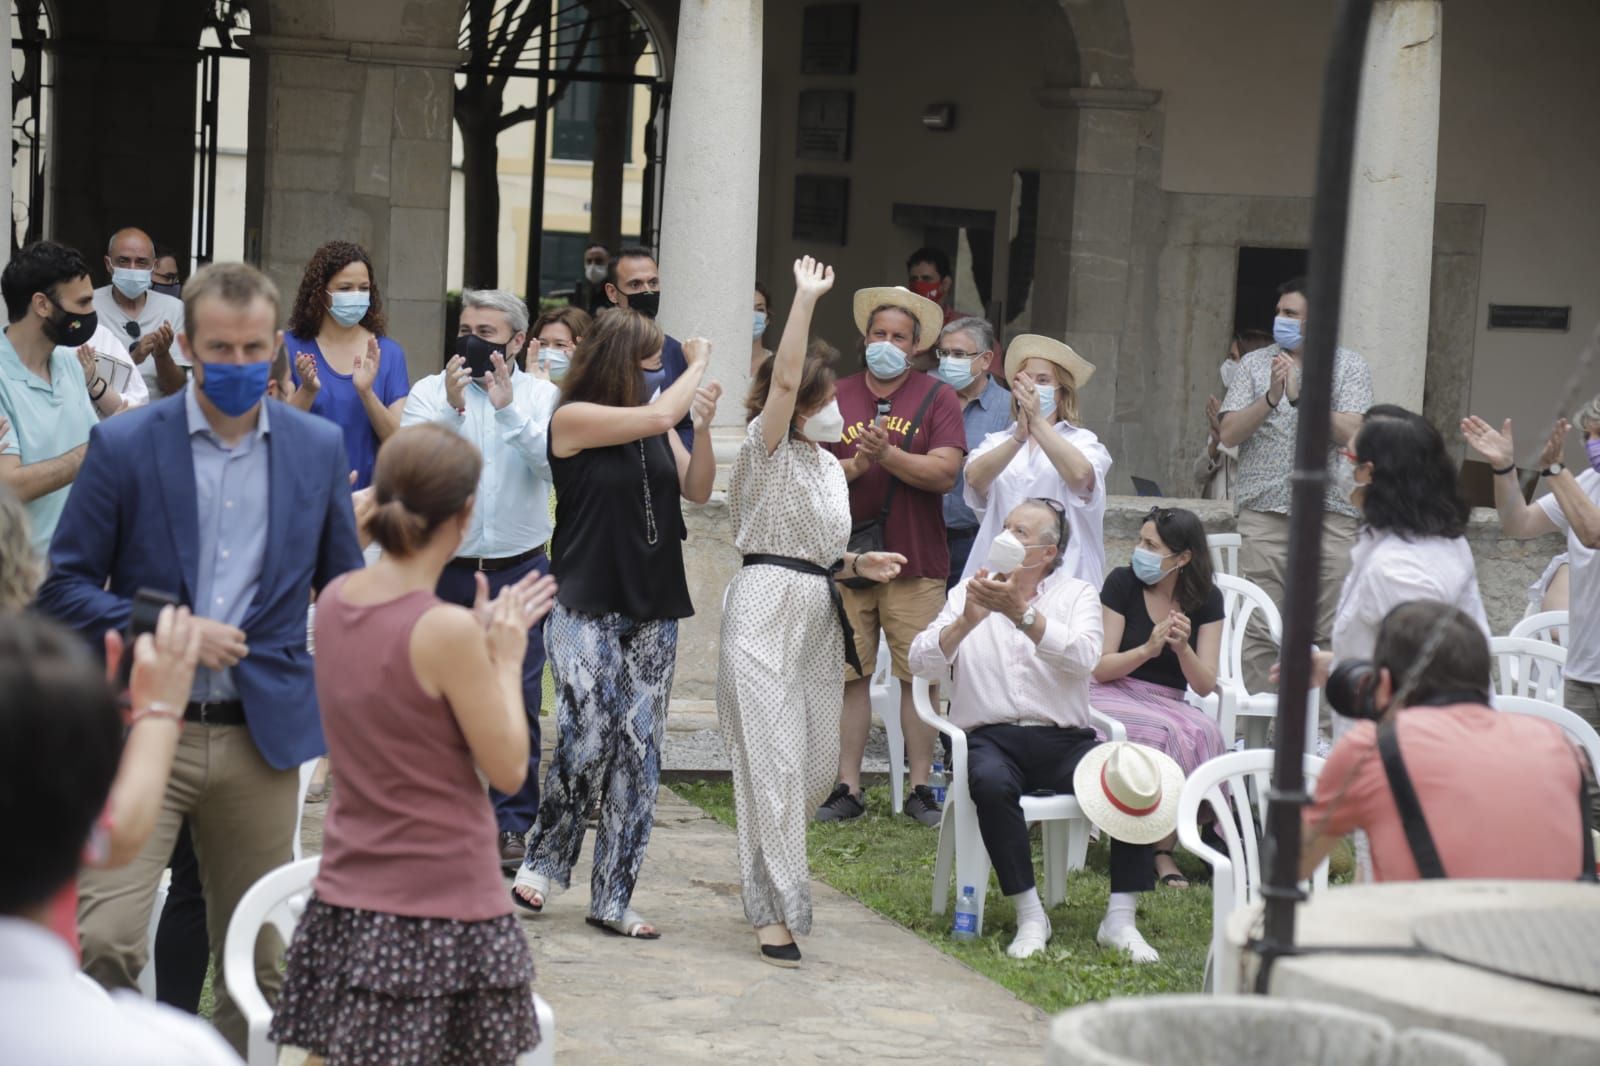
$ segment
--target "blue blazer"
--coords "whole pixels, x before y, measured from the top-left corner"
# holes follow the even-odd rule
[[[184,397],[179,394],[97,424],[49,548],[50,572],[38,596],[35,609],[70,626],[99,648],[106,630],[128,627],[133,597],[142,587],[165,592],[192,606],[196,589],[199,542],[196,488]],[[285,770],[325,753],[310,655],[306,646],[306,614],[311,595],[340,574],[364,565],[355,527],[343,440],[338,425],[273,400],[270,412],[269,455],[269,527],[258,590],[242,622],[250,651],[233,672],[252,738],[269,765]]]

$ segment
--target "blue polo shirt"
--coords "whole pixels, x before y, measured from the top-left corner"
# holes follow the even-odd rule
[[[990,434],[1007,430],[1013,423],[1010,409],[1012,394],[990,375],[984,390],[972,401],[963,401],[963,418],[969,456]],[[964,501],[964,464],[953,489],[944,497],[943,508],[947,532],[976,531],[981,520]]]
[[[50,379],[49,383],[26,367],[4,333],[0,331],[0,414],[12,424],[9,432],[0,442],[0,455],[17,455],[25,466],[60,456],[86,443],[98,418],[89,397],[82,368],[74,352],[53,351],[49,363]],[[70,484],[27,503],[32,543],[42,558],[45,554],[70,490]]]

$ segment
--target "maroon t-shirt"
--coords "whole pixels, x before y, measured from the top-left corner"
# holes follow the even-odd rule
[[[913,454],[924,455],[937,448],[954,448],[965,454],[967,443],[959,397],[951,387],[923,373],[912,371],[888,398],[892,404],[885,425],[891,444]],[[941,494],[924,491],[902,482],[896,492],[885,530],[886,549],[908,557],[901,576],[946,579],[950,568]],[[843,441],[825,446],[842,461],[854,457],[864,428],[876,418],[877,396],[868,388],[865,370],[838,381],[836,397],[845,421]],[[892,475],[875,463],[849,486],[853,522],[874,518],[881,512]],[[938,390],[922,418],[915,437],[907,442],[904,437],[929,389]]]

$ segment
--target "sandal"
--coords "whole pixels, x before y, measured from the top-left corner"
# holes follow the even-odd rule
[[[1159,881],[1162,885],[1176,889],[1187,889],[1191,887],[1188,879],[1181,871],[1159,876]],[[1158,849],[1153,852],[1154,857],[1164,855],[1172,859],[1176,865],[1174,854],[1171,849]]]
[[[649,940],[659,939],[661,934],[629,907],[621,919],[603,919],[592,916],[585,917],[586,923],[612,935],[636,939]]]
[[[517,874],[510,892],[513,903],[520,908],[536,914],[540,913],[550,894],[550,880],[547,875],[531,872],[525,867]],[[527,899],[516,890],[519,888],[529,889],[538,901]]]

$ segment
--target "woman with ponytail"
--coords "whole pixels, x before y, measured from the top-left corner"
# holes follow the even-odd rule
[[[332,795],[314,893],[287,954],[287,972],[270,1036],[273,1042],[307,1050],[330,1063],[380,1061],[511,1062],[539,1042],[530,989],[533,964],[503,887],[495,815],[475,771],[503,793],[517,792],[527,771],[529,737],[523,708],[522,665],[530,627],[550,609],[553,579],[531,575],[490,601],[480,576],[478,602],[470,609],[441,602],[433,591],[469,527],[482,460],[469,441],[437,425],[401,428],[385,444],[375,466],[373,508],[365,527],[384,550],[378,562],[332,581],[318,599],[316,683],[329,752],[340,768],[340,788]]]

